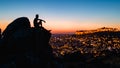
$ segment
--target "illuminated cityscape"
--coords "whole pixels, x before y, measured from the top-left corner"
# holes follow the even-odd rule
[[[100,28],[98,32],[97,30],[93,32],[91,31],[87,31],[91,33],[86,34],[85,32],[85,34],[81,34],[79,35],[75,33],[76,34],[70,35],[71,34],[67,35],[69,34],[59,35],[53,35],[51,39],[50,43],[53,49],[53,53],[58,57],[63,56],[66,54],[68,54],[76,52],[81,52],[79,53],[84,54],[89,53],[94,55],[94,57],[101,56],[105,56],[106,54],[107,53],[102,52],[107,50],[110,51],[116,51],[114,52],[119,53],[120,51],[119,52],[120,46],[120,34],[119,30],[113,28],[107,29],[109,28],[105,29],[107,28],[101,28],[101,30]]]
[[[30,68],[120,68],[120,0],[0,0],[0,9],[1,7],[0,16],[0,68],[23,68],[21,67]]]

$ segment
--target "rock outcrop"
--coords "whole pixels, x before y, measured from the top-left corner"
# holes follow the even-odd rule
[[[27,67],[31,67],[35,68],[40,67],[38,68],[45,66],[47,66],[48,62],[52,62],[53,57],[52,53],[52,49],[50,45],[49,46],[49,42],[51,35],[50,31],[47,30],[43,27],[36,28],[32,28],[30,25],[29,19],[26,17],[23,17],[19,18],[15,20],[7,26],[7,28],[3,31],[1,40],[0,41],[0,54],[1,54],[0,58],[0,62],[1,66],[5,68],[6,65],[9,68],[20,67],[20,68],[25,66]]]

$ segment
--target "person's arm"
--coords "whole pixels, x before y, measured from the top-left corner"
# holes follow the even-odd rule
[[[41,19],[37,19],[44,22],[45,24],[46,22],[46,21]]]
[[[45,20],[41,20],[45,23],[47,22]]]

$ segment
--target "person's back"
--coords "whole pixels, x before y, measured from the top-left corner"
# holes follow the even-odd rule
[[[34,19],[33,24],[34,22],[34,27],[37,28],[39,28],[38,17],[39,19],[38,13]]]
[[[1,28],[0,30],[0,40],[2,36],[1,33]]]

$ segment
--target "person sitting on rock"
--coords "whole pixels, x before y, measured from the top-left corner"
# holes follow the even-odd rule
[[[42,22],[46,23],[47,22],[41,19],[39,19],[38,20],[39,16],[37,13],[35,19],[34,17],[34,21],[33,24],[34,22],[34,27],[37,28],[42,27]]]
[[[0,40],[2,36],[1,33],[1,28],[0,30]]]

